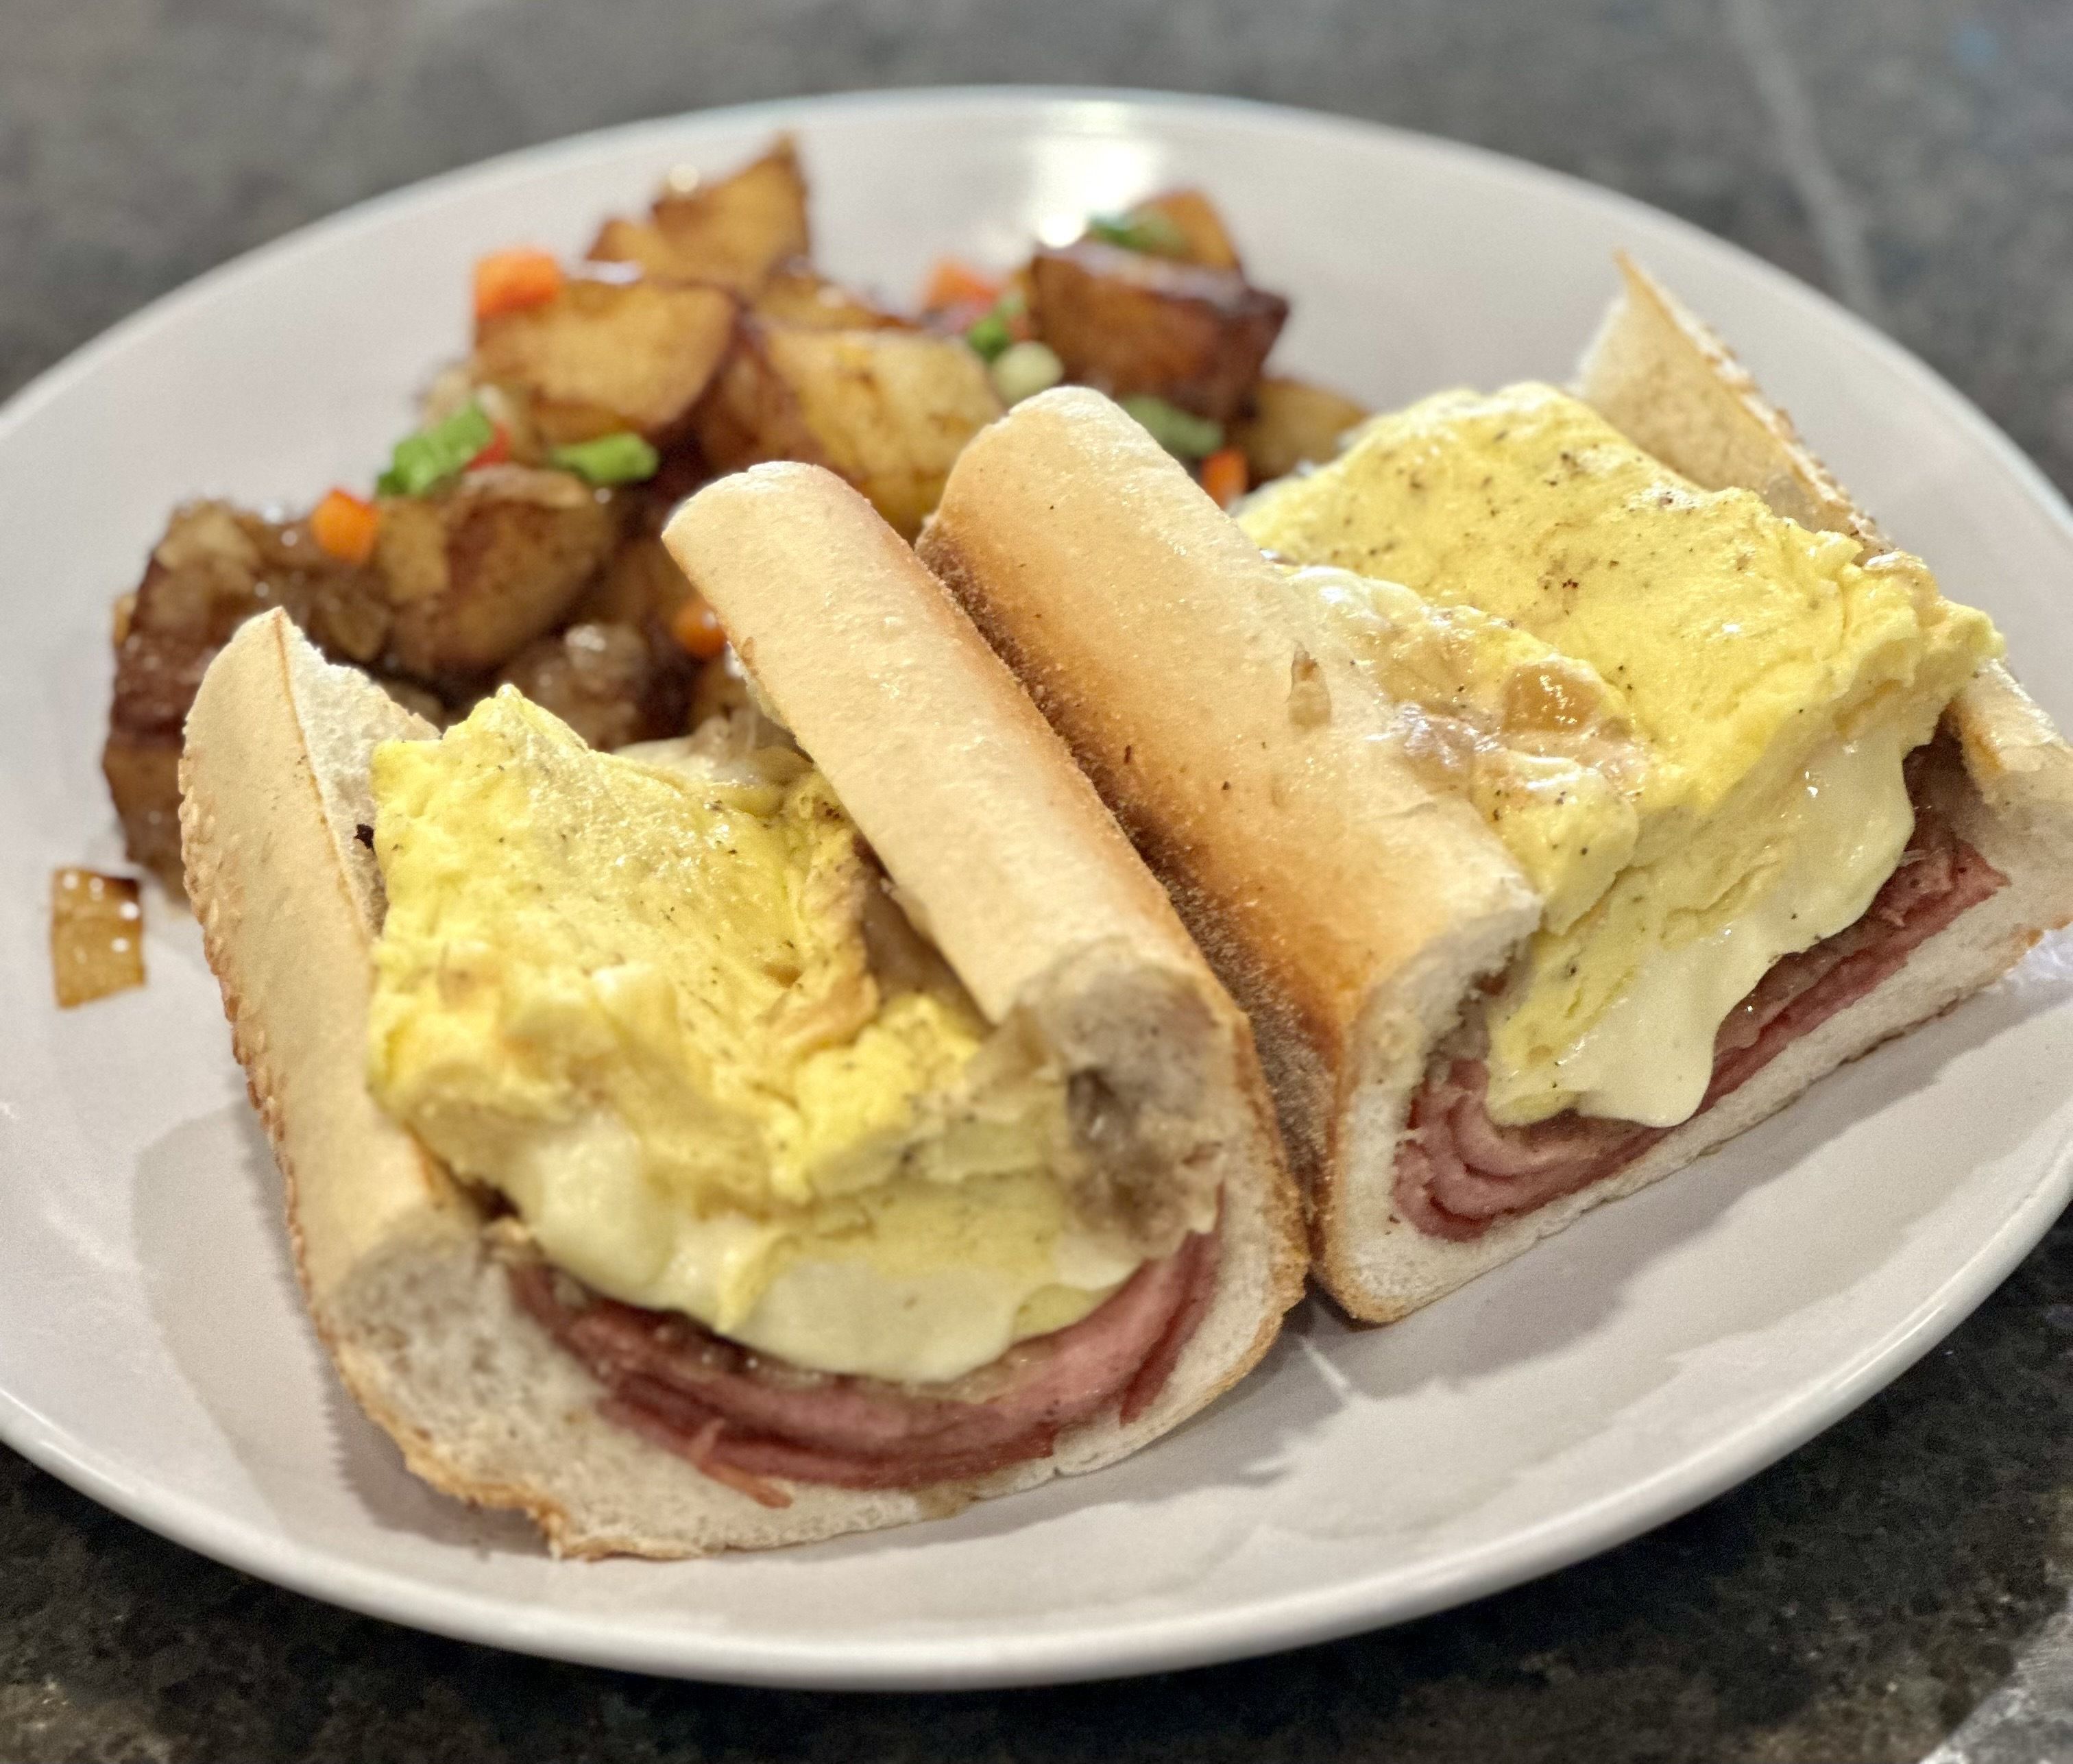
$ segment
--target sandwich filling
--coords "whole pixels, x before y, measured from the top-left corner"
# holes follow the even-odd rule
[[[1071,1331],[1182,1242],[1149,1243],[1098,1202],[1100,1173],[1075,1121],[1071,1083],[1019,1016],[994,1026],[900,912],[825,778],[793,749],[705,738],[606,756],[508,687],[435,741],[385,744],[373,757],[374,847],[387,896],[370,1016],[369,1074],[376,1098],[460,1176],[500,1193],[565,1296],[617,1305],[609,1314],[681,1319],[797,1373],[933,1386],[968,1378],[1021,1344]]]
[[[1589,406],[1548,385],[1516,385],[1488,397],[1452,391],[1370,423],[1329,467],[1263,492],[1241,521],[1264,550],[1328,571],[1297,576],[1386,693],[1406,707],[1405,741],[1449,769],[1548,901],[1543,926],[1486,1012],[1490,1116],[1522,1127],[1569,1111],[1663,1127],[1689,1119],[1707,1093],[1721,1023],[1776,962],[1854,925],[1900,862],[1914,819],[1901,765],[2001,641],[1984,615],[1943,600],[1924,563],[1901,553],[1864,560],[1856,540],[1797,527],[1748,491],[1702,491],[1630,443]]]
[[[1410,1130],[1399,1152],[1393,1194],[1403,1217],[1430,1235],[1471,1241],[1491,1226],[1611,1177],[1646,1152],[1670,1130],[1569,1113],[1527,1127],[1502,1127],[1490,1118],[1487,1072],[1472,1023],[1441,1055],[1411,1107]],[[1787,1048],[1895,975],[1914,950],[1999,890],[2007,879],[1953,832],[1926,789],[1917,788],[1915,825],[1906,852],[1864,916],[1848,928],[1777,962],[1737,1005],[1718,1032],[1703,1111],[1732,1094]],[[1933,748],[1910,763],[1918,785],[1925,784],[1929,760],[1944,760]]]
[[[1436,785],[1465,797],[1513,855],[1546,902],[1541,926],[1473,1025],[1481,1108],[1494,1129],[1521,1131],[1581,1116],[1658,1131],[1682,1123],[1716,1096],[1719,1045],[1735,1012],[1777,966],[1858,925],[1901,865],[1917,825],[1903,762],[1931,736],[1949,700],[2001,643],[1984,615],[1943,600],[1920,560],[1895,552],[1867,559],[1850,537],[1801,529],[1746,491],[1703,492],[1632,444],[1581,402],[1531,383],[1487,396],[1447,393],[1367,424],[1333,464],[1261,492],[1239,517],[1255,543],[1299,567],[1285,585],[1396,706],[1395,739]]]

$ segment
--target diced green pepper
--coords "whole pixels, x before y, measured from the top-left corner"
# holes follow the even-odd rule
[[[1171,217],[1157,209],[1135,209],[1119,214],[1094,214],[1087,220],[1086,233],[1090,238],[1131,251],[1168,258],[1185,257],[1189,247],[1186,235]]]
[[[1026,303],[1020,287],[1009,286],[1002,295],[991,309],[969,327],[964,333],[966,343],[989,364],[998,359],[1015,341],[1014,320],[1023,314]]]
[[[1185,410],[1156,396],[1137,394],[1119,400],[1121,408],[1141,423],[1168,451],[1185,460],[1201,459],[1217,451],[1223,444],[1224,431],[1221,423]]]
[[[983,359],[991,364],[1008,349],[1014,339],[1008,320],[996,307],[974,323],[965,332],[965,340]]]
[[[394,447],[390,464],[376,481],[377,493],[389,496],[417,496],[425,494],[446,479],[459,473],[493,440],[496,427],[479,405],[472,403],[449,417],[404,438]]]
[[[608,486],[643,481],[654,476],[660,463],[657,451],[641,435],[628,430],[552,449],[550,457],[552,464],[576,474],[594,486]]]

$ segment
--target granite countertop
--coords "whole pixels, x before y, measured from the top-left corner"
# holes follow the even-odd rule
[[[245,248],[376,192],[515,146],[625,119],[787,93],[951,81],[1095,82],[1239,93],[1430,129],[1581,174],[1678,212],[1828,288],[1921,353],[1984,406],[2064,488],[2073,480],[2073,10],[2053,0],[1283,0],[1271,6],[1222,0],[620,0],[612,6],[480,0],[0,0],[0,395],[151,297]],[[1121,1684],[986,1695],[850,1698],[674,1684],[530,1661],[352,1617],[225,1570],[128,1524],[0,1449],[0,1759],[418,1758],[458,1764],[512,1759],[1235,1759],[1960,1760],[1993,1764],[2073,1755],[2073,1226],[2063,1223],[1969,1322],[1895,1386],[1771,1471],[1646,1539],[1529,1587],[1400,1629],[1261,1661]]]

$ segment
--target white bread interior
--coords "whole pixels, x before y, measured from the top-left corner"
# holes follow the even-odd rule
[[[1283,1114],[1312,1202],[1313,1264],[1322,1284],[1356,1318],[1383,1322],[1402,1316],[1525,1250],[1585,1210],[1657,1181],[1782,1107],[1828,1071],[1943,1009],[2005,971],[2043,930],[2073,919],[2073,754],[2001,666],[1983,669],[1948,715],[1964,758],[1935,786],[1958,830],[2009,877],[2010,885],[1923,946],[1892,979],[1799,1041],[1723,1102],[1667,1136],[1618,1177],[1459,1243],[1423,1234],[1396,1212],[1392,1182],[1409,1104],[1436,1044],[1456,1024],[1477,978],[1502,967],[1531,925],[1510,917],[1508,938],[1475,936],[1494,922],[1473,911],[1502,854],[1494,835],[1465,863],[1391,822],[1365,860],[1384,884],[1365,900],[1339,892],[1337,877],[1362,861],[1343,776],[1292,776],[1280,799],[1205,814],[1168,774],[1222,762],[1227,741],[1258,744],[1283,697],[1271,670],[1231,665],[1228,625],[1263,595],[1257,553],[1179,469],[1127,435],[1129,420],[1080,393],[1055,393],[1021,406],[975,440],[955,469],[921,548],[1057,723],[1168,884],[1234,991],[1269,1026],[1304,1021],[1289,1001],[1308,982],[1263,960],[1230,901],[1315,891],[1311,909],[1373,913],[1403,928],[1408,945],[1381,970],[1353,1034],[1310,1037],[1300,1054],[1267,1062],[1277,1080],[1308,1060],[1316,1075],[1280,1093]],[[1874,553],[1886,545],[1717,339],[1624,260],[1626,285],[1585,358],[1579,391],[1616,425],[1673,468],[1708,487],[1745,486],[1803,524],[1853,533]],[[1234,857],[1212,888],[1167,847],[1173,826]],[[1320,647],[1335,723],[1356,688],[1338,689],[1343,663]],[[1403,997],[1403,975],[1445,974],[1449,995]],[[1322,835],[1328,862],[1313,866],[1312,839],[1337,812],[1346,824]],[[1408,875],[1386,866],[1399,848],[1418,859]],[[1135,737],[1131,774],[1119,775],[1115,755]],[[1148,602],[1156,625],[1118,600]],[[1420,1026],[1410,1045],[1391,1032]],[[1287,612],[1262,625],[1290,629]]]
[[[915,1520],[1115,1461],[1171,1428],[1243,1374],[1265,1349],[1302,1277],[1293,1197],[1277,1161],[1241,1022],[1225,1044],[1238,1101],[1218,1100],[1245,1124],[1229,1170],[1222,1279],[1214,1304],[1159,1399],[1127,1428],[1111,1412],[1064,1435],[1053,1457],[959,1483],[877,1493],[789,1483],[790,1506],[769,1510],[594,1412],[600,1390],[587,1372],[515,1304],[475,1200],[373,1102],[363,1079],[372,948],[382,909],[379,873],[356,830],[373,824],[368,760],[377,742],[431,732],[359,673],[326,665],[281,612],[243,625],[208,670],[191,714],[181,773],[187,878],[251,1091],[284,1175],[295,1266],[316,1328],[348,1389],[422,1478],[461,1499],[529,1513],[558,1555],[675,1556],[791,1544]],[[1059,870],[1114,866],[1115,850],[1032,854]],[[1067,975],[1046,1006],[1069,1030],[1076,1004]],[[800,658],[841,675],[835,654]],[[1113,985],[1113,966],[1096,966],[1094,985]],[[823,560],[839,583],[839,554]]]

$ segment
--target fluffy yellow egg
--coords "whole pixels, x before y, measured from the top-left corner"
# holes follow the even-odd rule
[[[1984,615],[1944,600],[1921,561],[1898,552],[1866,559],[1852,538],[1802,529],[1745,491],[1703,492],[1626,440],[1587,406],[1552,387],[1527,383],[1494,394],[1445,393],[1366,424],[1332,464],[1263,490],[1240,514],[1255,542],[1288,561],[1380,579],[1381,633],[1339,608],[1333,616],[1389,696],[1465,724],[1496,760],[1451,779],[1482,813],[1548,903],[1541,930],[1487,1012],[1491,1112],[1500,1122],[1527,1123],[1571,1108],[1665,1126],[1689,1117],[1704,1097],[1719,1023],[1774,962],[1853,922],[1898,862],[1913,822],[1901,764],[2000,641]],[[1539,808],[1519,813],[1489,781],[1521,789],[1526,760],[1548,759],[1546,735],[1515,707],[1543,696],[1535,681],[1554,679],[1596,733],[1596,750],[1569,742]],[[1358,598],[1323,575],[1318,591]]]
[[[954,1378],[995,1358],[1016,1338],[1074,1321],[1129,1274],[1139,1257],[1076,1224],[1059,1173],[1072,1157],[1064,1080],[1014,1034],[995,1032],[944,965],[907,929],[824,777],[787,748],[728,759],[686,744],[640,759],[596,753],[551,715],[506,688],[437,740],[385,744],[374,755],[375,848],[387,895],[370,1020],[369,1071],[375,1097],[460,1175],[504,1193],[549,1259],[612,1298],[686,1313],[735,1340],[809,1368],[923,1382]],[[898,962],[874,962],[872,925],[905,950]]]

